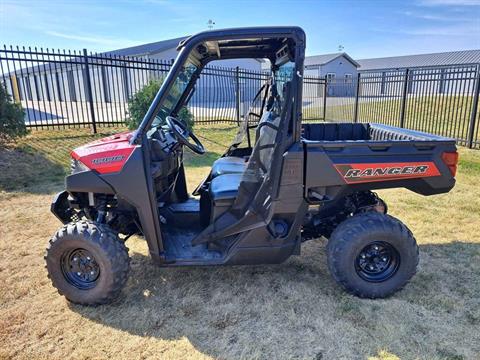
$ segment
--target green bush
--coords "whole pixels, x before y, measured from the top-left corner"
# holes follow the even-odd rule
[[[0,85],[0,144],[26,135],[27,131],[24,119],[25,114],[20,104],[14,103],[3,85]]]
[[[128,102],[129,106],[128,116],[126,120],[126,123],[130,130],[136,129],[143,119],[155,97],[163,81],[164,80],[152,80],[133,96]],[[182,107],[178,114],[177,118],[183,121],[189,129],[192,129],[194,121],[193,114],[186,107]]]

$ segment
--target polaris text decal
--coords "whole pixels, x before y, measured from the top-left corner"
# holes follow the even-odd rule
[[[93,163],[97,165],[109,163],[114,162],[122,161],[125,157],[124,155],[120,155],[116,156],[113,156],[98,158],[93,159],[92,162]]]
[[[441,174],[433,162],[409,162],[407,163],[372,163],[350,164],[335,164],[336,169],[347,183],[356,183],[404,179],[409,178],[416,178],[438,176]]]

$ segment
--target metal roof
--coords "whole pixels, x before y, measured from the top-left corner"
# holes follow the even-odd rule
[[[359,65],[356,61],[352,59],[349,55],[344,52],[341,52],[337,53],[327,54],[312,56],[307,56],[304,63],[306,67],[312,66],[315,65],[323,65],[328,63],[342,56],[344,57],[353,64],[353,65],[358,67]]]
[[[103,53],[107,55],[126,56],[135,56],[148,55],[164,51],[172,48],[176,48],[182,40],[186,39],[188,37],[180,37],[178,38],[170,39],[157,42],[149,43],[117,50],[111,51]]]
[[[390,69],[435,66],[450,65],[475,64],[480,64],[480,50],[462,50],[464,51],[459,51],[436,53],[401,56],[378,58],[364,59],[356,60],[360,65],[358,70],[363,71],[367,70]]]

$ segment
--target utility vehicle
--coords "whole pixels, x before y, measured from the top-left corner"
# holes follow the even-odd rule
[[[152,260],[162,266],[227,265],[281,263],[290,256],[300,254],[303,241],[324,236],[328,241],[326,252],[329,268],[335,280],[348,291],[360,297],[375,298],[385,297],[402,288],[415,273],[419,255],[416,241],[407,227],[394,217],[387,215],[387,206],[372,189],[405,188],[425,196],[448,192],[454,185],[458,157],[454,140],[419,132],[382,125],[365,123],[322,123],[302,124],[302,82],[305,51],[305,34],[300,27],[259,27],[208,31],[194,35],[180,43],[178,56],[137,131],[118,134],[72,150],[72,172],[65,180],[66,189],[55,196],[50,209],[63,224],[50,241],[45,257],[48,272],[54,286],[70,301],[82,304],[103,304],[115,298],[125,284],[129,270],[129,256],[124,241],[133,234],[145,237]],[[184,146],[198,154],[205,154],[205,149],[200,141],[176,115],[187,102],[204,68],[210,61],[237,58],[267,59],[271,65],[271,76],[257,95],[257,104],[241,124],[233,143],[213,165],[209,174],[190,195],[187,190],[183,159]],[[257,125],[253,128],[252,117]]]

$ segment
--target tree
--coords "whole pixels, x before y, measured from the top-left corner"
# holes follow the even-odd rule
[[[148,84],[146,85],[131,98],[128,103],[128,115],[126,122],[129,129],[136,129],[143,119],[155,97],[164,79],[160,80],[150,80]],[[183,121],[190,130],[193,126],[194,121],[193,114],[186,107],[182,107],[178,113],[177,118]]]
[[[28,132],[24,120],[25,113],[20,104],[13,102],[11,97],[4,86],[0,84],[0,144],[13,140],[19,137],[25,136]]]

